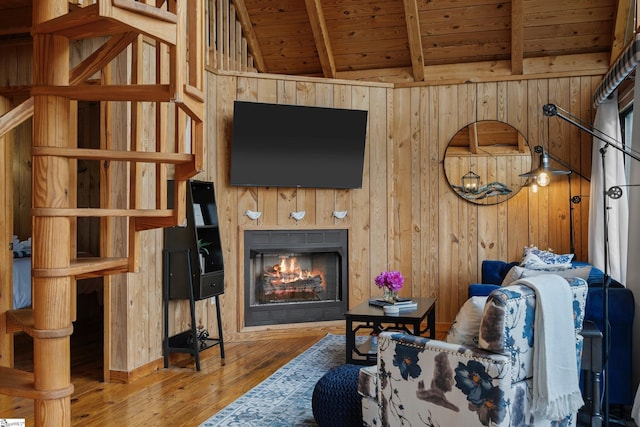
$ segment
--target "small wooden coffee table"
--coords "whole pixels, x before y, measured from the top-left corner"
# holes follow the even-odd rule
[[[382,308],[370,305],[367,300],[345,313],[346,321],[346,363],[366,365],[376,364],[377,354],[369,339],[366,344],[356,346],[356,333],[361,329],[370,329],[373,336],[381,331],[392,330],[402,331],[414,335],[422,335],[429,331],[427,337],[434,339],[436,335],[435,324],[435,298],[413,298],[418,307],[413,310],[401,311],[396,314],[386,314]],[[426,318],[426,327],[422,330],[421,325]]]

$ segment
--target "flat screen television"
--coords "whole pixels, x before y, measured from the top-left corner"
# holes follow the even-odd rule
[[[231,153],[230,184],[236,186],[295,187],[314,188],[334,188],[345,189],[362,187],[367,120],[367,111],[358,110],[235,101]]]

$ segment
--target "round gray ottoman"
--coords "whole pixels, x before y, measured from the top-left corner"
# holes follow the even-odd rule
[[[339,427],[362,426],[362,420],[361,397],[358,392],[358,376],[362,365],[346,364],[329,370],[316,384],[312,396],[312,407],[314,418],[320,427]]]

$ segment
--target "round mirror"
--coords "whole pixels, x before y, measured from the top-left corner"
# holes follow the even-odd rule
[[[507,200],[515,195],[525,183],[525,178],[518,176],[531,170],[532,158],[531,150],[525,138],[519,131],[510,125],[499,121],[480,121],[472,123],[458,131],[450,141],[446,150],[444,160],[444,166],[445,174],[449,184],[456,194],[468,201],[476,204],[489,205],[496,204]]]

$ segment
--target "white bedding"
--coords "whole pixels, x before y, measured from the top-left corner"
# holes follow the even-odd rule
[[[13,258],[13,303],[14,309],[18,309],[30,306],[31,304],[31,257]]]

